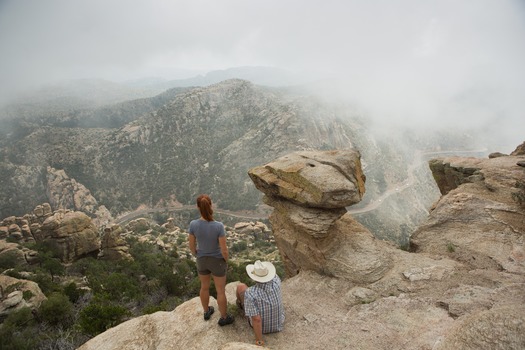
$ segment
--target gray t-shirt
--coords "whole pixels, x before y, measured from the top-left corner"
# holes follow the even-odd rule
[[[223,258],[220,248],[218,240],[221,237],[225,236],[225,230],[224,226],[221,222],[213,221],[208,222],[207,220],[199,219],[190,221],[189,234],[196,236],[197,246],[197,257],[210,256],[219,258]]]

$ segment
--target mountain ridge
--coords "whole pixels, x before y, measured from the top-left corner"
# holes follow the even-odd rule
[[[389,187],[408,175],[406,168],[417,149],[440,142],[454,145],[467,139],[439,135],[431,142],[417,134],[406,133],[401,137],[406,145],[394,138],[379,138],[369,133],[367,119],[350,106],[343,104],[331,104],[304,91],[288,92],[275,88],[259,86],[244,80],[232,79],[205,87],[169,90],[148,100],[135,100],[80,113],[47,119],[25,120],[18,132],[2,139],[0,150],[0,167],[14,175],[0,183],[0,191],[7,200],[0,208],[1,215],[21,215],[42,202],[47,202],[45,178],[47,166],[61,171],[87,188],[100,205],[104,205],[114,216],[144,207],[151,208],[193,203],[194,196],[201,192],[210,192],[217,206],[227,210],[255,210],[261,197],[246,176],[248,168],[292,151],[357,148],[361,150],[364,168],[370,180],[364,203],[374,202]],[[399,193],[390,201],[381,204],[381,219],[374,213],[359,214],[359,220],[376,229],[380,237],[403,243],[425,214],[425,207],[437,199],[438,193],[428,170],[421,165],[421,182]],[[96,115],[99,121],[110,120],[110,126],[89,119]],[[30,181],[23,173],[40,174]],[[64,125],[64,120],[73,121],[70,126]],[[411,198],[415,200],[405,201],[398,198]]]

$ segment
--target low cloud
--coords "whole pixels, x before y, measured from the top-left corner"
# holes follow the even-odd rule
[[[162,76],[170,79],[187,77],[194,73],[239,66],[274,66],[300,72],[325,81],[334,81],[338,95],[355,102],[381,124],[432,125],[483,125],[516,143],[520,136],[518,130],[524,130],[525,90],[525,4],[520,0],[412,1],[329,1],[318,2],[266,0],[184,1],[160,0],[151,1],[97,0],[78,2],[63,0],[8,0],[0,3],[0,94],[5,97],[11,92],[34,84],[72,78],[100,78],[118,81],[149,76]]]

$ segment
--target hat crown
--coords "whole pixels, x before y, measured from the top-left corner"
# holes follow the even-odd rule
[[[268,275],[268,270],[266,266],[259,260],[257,260],[254,265],[254,269],[253,272],[256,276],[263,277],[267,275]]]
[[[262,262],[258,260],[253,264],[247,264],[246,269],[248,275],[251,279],[259,283],[265,283],[271,281],[276,275],[276,271],[274,265],[270,262]]]

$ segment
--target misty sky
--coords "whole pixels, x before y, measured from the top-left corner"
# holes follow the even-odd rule
[[[317,78],[338,78],[341,92],[362,104],[371,114],[387,116],[392,119],[405,118],[407,123],[420,123],[425,119],[467,123],[476,120],[491,123],[498,115],[501,123],[518,125],[501,131],[513,138],[525,140],[525,0],[386,0],[382,1],[286,0],[143,0],[0,0],[0,94],[4,95],[30,84],[73,78],[99,78],[118,81],[143,77],[158,76],[171,79],[188,77],[212,70],[240,66],[273,66],[301,72]]]

